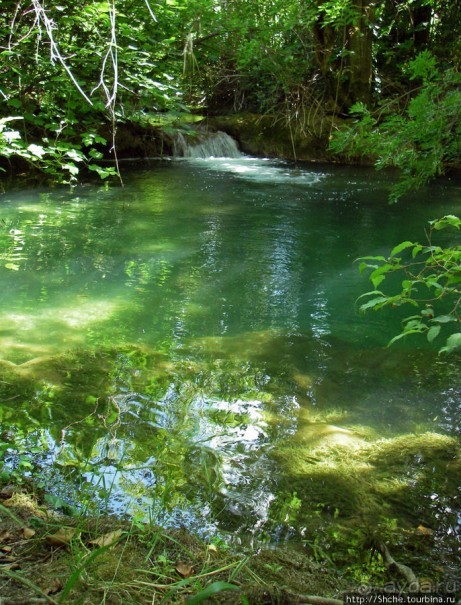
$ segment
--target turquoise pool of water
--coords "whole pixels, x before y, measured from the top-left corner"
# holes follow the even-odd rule
[[[349,519],[363,513],[359,502],[366,483],[377,498],[386,501],[385,510],[410,525],[437,518],[444,533],[457,533],[459,493],[451,482],[444,496],[435,491],[442,449],[452,451],[459,432],[461,388],[457,359],[437,357],[437,347],[415,337],[387,350],[387,341],[399,331],[399,315],[392,312],[358,314],[356,298],[371,286],[354,261],[360,256],[386,254],[402,240],[423,240],[428,219],[461,212],[461,183],[442,181],[393,206],[386,200],[393,177],[365,168],[300,165],[244,157],[226,160],[175,160],[125,164],[125,187],[84,185],[71,189],[21,189],[3,194],[0,203],[0,348],[3,430],[20,431],[27,449],[42,444],[48,454],[33,460],[51,478],[57,493],[73,502],[88,493],[117,512],[149,516],[159,522],[220,529],[241,536],[260,536],[276,540],[289,535],[305,535],[314,516],[334,514]],[[380,465],[392,448],[393,458],[384,469]],[[415,503],[403,506],[409,492],[415,495]],[[434,440],[429,447],[421,436],[431,434]],[[442,464],[453,464],[453,453]]]

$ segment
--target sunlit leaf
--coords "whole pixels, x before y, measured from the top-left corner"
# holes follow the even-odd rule
[[[447,339],[446,346],[440,349],[439,353],[450,353],[457,349],[461,347],[461,333],[457,333],[453,334]]]
[[[69,173],[73,175],[77,175],[79,172],[79,168],[73,164],[63,164],[62,168],[69,171]]]
[[[47,536],[46,540],[50,545],[57,546],[69,545],[72,540],[76,535],[76,529],[71,527],[62,527],[55,533]]]
[[[110,546],[115,544],[119,540],[123,533],[123,530],[114,530],[114,531],[107,533],[100,537],[96,539],[89,541],[89,544],[100,547]]]
[[[181,562],[179,562],[175,567],[175,569],[178,573],[180,575],[184,578],[188,578],[192,575],[193,575],[194,571],[193,567],[185,563]]]
[[[390,254],[391,258],[398,254],[404,250],[412,246],[414,246],[414,243],[410,241],[404,241],[393,248]]]
[[[33,537],[36,533],[33,529],[28,527],[24,527],[22,531],[23,535],[23,536],[25,539],[29,539]]]
[[[34,144],[30,144],[27,148],[30,152],[31,153],[39,158],[42,158],[45,154],[46,156],[46,151],[43,146],[41,146]]]

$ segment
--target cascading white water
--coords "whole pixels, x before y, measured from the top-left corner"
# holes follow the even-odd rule
[[[203,131],[194,137],[185,135],[181,132],[177,132],[174,139],[174,156],[191,160],[200,160],[200,170],[207,170],[232,173],[238,178],[256,182],[275,184],[284,184],[309,186],[317,183],[326,176],[317,170],[310,170],[294,167],[279,160],[273,160],[266,158],[258,158],[241,154],[235,140],[224,132],[209,132]]]
[[[203,133],[197,142],[193,143],[189,140],[181,133],[177,133],[174,145],[174,152],[175,156],[198,159],[215,158],[237,158],[242,157],[235,140],[224,132],[219,131],[212,133]]]

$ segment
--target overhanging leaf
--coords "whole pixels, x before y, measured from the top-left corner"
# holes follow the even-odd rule
[[[389,347],[397,341],[411,334],[420,334],[422,330],[410,330],[403,332],[396,336],[390,340],[387,346]]]
[[[415,245],[413,242],[409,241],[404,241],[393,248],[390,254],[390,258],[391,258],[408,248]]]
[[[427,340],[430,342],[432,342],[438,335],[440,333],[441,327],[440,325],[436,325],[438,326],[433,326],[428,330],[427,335]]]
[[[457,321],[456,317],[455,317],[451,315],[440,315],[442,316],[438,316],[431,319],[432,322],[440,323],[441,324],[448,323],[453,321]]]
[[[360,306],[360,311],[366,311],[367,309],[378,308],[384,304],[389,300],[388,297],[382,296],[380,296],[372,299],[365,303]]]
[[[461,333],[457,333],[453,334],[447,339],[446,346],[440,349],[439,353],[450,353],[457,349],[461,347]]]

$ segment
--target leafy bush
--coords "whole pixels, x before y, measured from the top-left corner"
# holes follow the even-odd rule
[[[63,142],[50,143],[47,138],[42,138],[41,144],[33,143],[28,144],[23,140],[19,131],[10,127],[11,122],[22,121],[23,117],[12,116],[0,119],[0,156],[8,160],[18,157],[24,160],[30,165],[49,174],[57,183],[70,183],[76,180],[80,170],[79,165],[85,165],[87,169],[98,173],[102,180],[117,173],[114,167],[103,167],[92,163],[102,158],[102,154],[92,147],[87,155],[82,150],[82,145]],[[83,133],[82,138],[82,143],[88,145],[96,143],[105,144],[106,140],[102,137],[91,133]],[[5,170],[0,167],[0,172]]]
[[[381,255],[361,258],[360,271],[371,270],[370,279],[375,289],[364,294],[360,298],[368,299],[359,306],[361,311],[372,310],[376,311],[385,307],[398,307],[407,304],[415,308],[417,313],[403,319],[402,331],[391,340],[389,345],[411,334],[425,334],[429,342],[434,341],[443,330],[446,337],[445,347],[440,348],[439,353],[449,353],[461,347],[461,333],[460,329],[461,317],[461,245],[442,247],[432,243],[434,231],[451,228],[461,231],[461,219],[453,215],[449,215],[437,220],[431,221],[427,237],[429,241],[425,245],[408,241],[402,242],[394,247],[387,258]],[[392,273],[403,274],[400,291],[390,295],[376,288]]]
[[[424,185],[431,179],[444,173],[447,167],[459,161],[461,154],[461,76],[454,68],[443,71],[437,67],[435,59],[429,52],[425,51],[417,56],[409,65],[408,69],[410,80],[421,80],[422,84],[417,90],[417,94],[410,99],[405,109],[400,112],[396,102],[388,102],[373,113],[360,103],[354,105],[349,112],[357,119],[354,125],[338,132],[332,140],[331,149],[335,152],[351,155],[369,155],[377,158],[375,164],[378,169],[389,167],[397,167],[401,173],[400,181],[391,190],[391,200],[395,201],[408,192]]]

